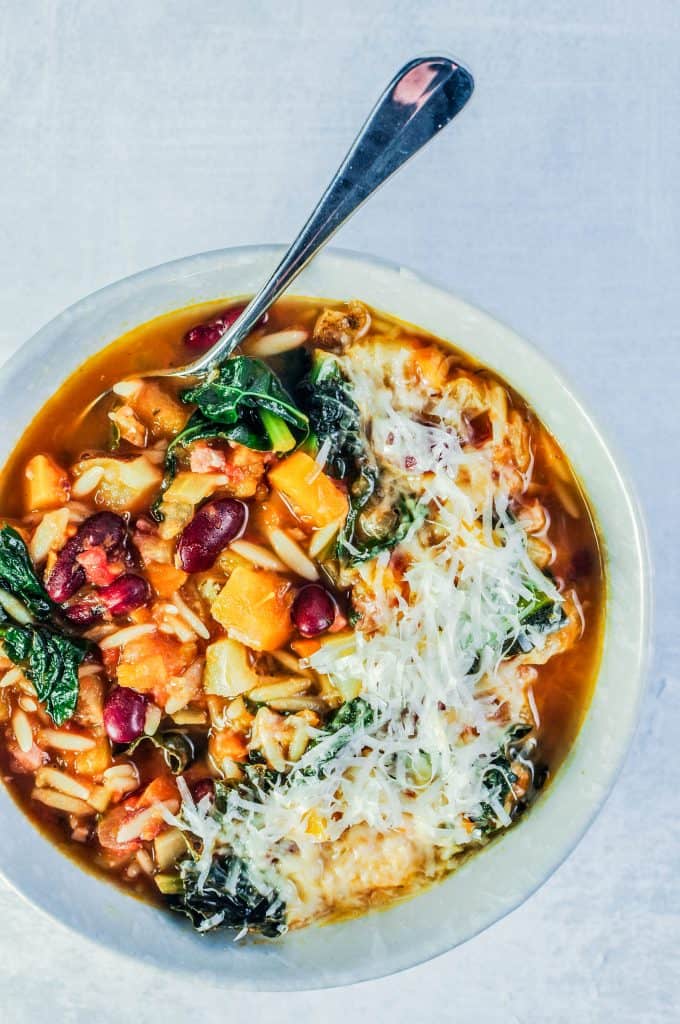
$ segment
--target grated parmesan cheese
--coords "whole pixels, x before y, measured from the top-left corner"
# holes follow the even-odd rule
[[[372,709],[372,718],[337,747],[337,736],[319,731],[290,774],[263,791],[230,788],[224,812],[214,817],[207,806],[196,805],[181,778],[182,812],[172,822],[200,838],[199,883],[207,877],[214,852],[227,849],[247,861],[254,885],[263,893],[277,892],[294,918],[316,913],[323,846],[362,826],[381,834],[400,829],[419,850],[434,850],[442,864],[482,837],[479,828],[470,826],[490,807],[501,826],[511,823],[501,795],[488,781],[494,758],[508,737],[508,725],[537,720],[536,704],[520,659],[506,659],[507,647],[523,632],[539,650],[546,638],[521,622],[521,608],[537,589],[555,603],[563,600],[555,585],[534,564],[527,551],[527,527],[510,513],[514,486],[528,487],[534,456],[529,452],[523,474],[498,455],[508,435],[506,402],[482,379],[475,394],[473,381],[436,391],[409,373],[407,350],[368,341],[337,358],[363,417],[380,470],[394,479],[404,479],[426,515],[417,519],[399,549],[404,583],[395,582],[390,551],[352,567],[353,581],[362,594],[370,630],[357,630],[350,645],[325,644],[309,658],[309,665],[344,693],[361,683],[361,697]],[[478,448],[464,444],[465,400],[492,409],[493,439]],[[323,823],[323,839],[306,825],[312,818]],[[328,453],[327,441],[316,457],[321,469]],[[314,769],[323,760],[324,772]]]

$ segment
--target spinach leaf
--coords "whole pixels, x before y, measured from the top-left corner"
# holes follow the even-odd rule
[[[221,854],[214,858],[203,886],[199,889],[198,885],[199,871],[194,861],[188,857],[180,863],[179,875],[183,891],[166,896],[170,908],[189,917],[193,926],[202,931],[229,927],[239,929],[245,927],[252,932],[257,932],[268,937],[274,937],[285,931],[285,905],[274,890],[264,893],[254,885],[246,863],[232,854]]]
[[[36,574],[25,543],[17,531],[5,524],[0,531],[0,584],[26,605],[30,612],[37,618],[44,620],[54,612],[56,605],[52,602]]]
[[[195,757],[195,750],[193,742],[185,733],[169,731],[151,735],[143,734],[126,747],[125,754],[130,756],[142,742],[147,741],[160,750],[167,765],[174,775],[178,775],[184,772]]]
[[[16,625],[3,622],[0,626],[0,633],[5,653],[16,664],[20,665],[35,687],[38,698],[56,725],[61,725],[73,715],[77,701],[79,688],[78,669],[89,649],[89,643],[82,639],[68,636],[47,625]]]

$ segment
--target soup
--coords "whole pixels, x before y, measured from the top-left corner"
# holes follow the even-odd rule
[[[417,892],[514,824],[557,770],[578,732],[596,678],[603,629],[604,579],[598,540],[586,499],[560,447],[520,396],[491,371],[440,340],[361,304],[286,298],[270,310],[236,356],[193,385],[142,376],[146,371],[183,364],[215,343],[243,306],[218,303],[176,311],[137,328],[85,363],[40,411],[11,455],[0,480],[0,756],[8,789],[42,830],[84,866],[186,915],[200,932],[223,927],[275,936],[291,928],[359,912]]]

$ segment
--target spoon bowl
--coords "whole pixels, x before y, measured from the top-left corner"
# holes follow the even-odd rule
[[[449,57],[428,57],[412,59],[398,71],[377,102],[311,215],[266,282],[232,322],[226,324],[223,332],[212,347],[186,366],[148,372],[144,376],[169,377],[190,381],[213,370],[241,344],[315,255],[335,233],[373,193],[448,124],[465,106],[472,95],[474,83],[470,72]],[[82,413],[83,418],[103,399],[109,395],[108,390],[99,396]]]

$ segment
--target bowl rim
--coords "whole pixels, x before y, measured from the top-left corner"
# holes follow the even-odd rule
[[[635,699],[628,711],[626,727],[617,737],[611,766],[596,796],[589,801],[587,812],[537,877],[520,888],[515,898],[506,900],[500,911],[492,911],[461,939],[453,943],[443,935],[422,949],[389,958],[389,967],[373,970],[368,963],[361,969],[345,969],[299,984],[299,978],[290,983],[284,976],[276,984],[256,978],[238,981],[215,978],[215,967],[209,967],[202,973],[231,987],[264,991],[305,990],[349,984],[387,976],[437,957],[471,938],[513,911],[547,881],[576,847],[606,802],[626,760],[637,726],[651,655],[652,573],[646,529],[639,502],[623,459],[615,453],[590,413],[577,398],[563,370],[556,367],[538,348],[478,307],[466,303],[446,287],[396,262],[350,250],[331,247],[318,256],[311,266],[323,275],[323,268],[335,261],[389,276],[440,297],[477,325],[481,324],[504,339],[553,381],[564,400],[581,418],[585,430],[599,446],[619,494],[625,499],[625,512],[631,525],[638,600],[638,629],[633,643],[632,684]],[[282,256],[284,245],[247,245],[207,251],[150,267],[102,287],[70,305],[26,340],[0,368],[0,395],[10,378],[25,373],[33,364],[37,351],[53,334],[124,294],[132,300],[156,282],[186,281],[219,267],[227,270],[230,263]],[[118,954],[134,956],[121,942],[116,943],[93,928],[63,917],[42,895],[23,881],[19,870],[7,870],[0,846],[0,876],[28,902],[60,924]],[[556,776],[561,779],[588,720],[589,710],[576,741]],[[482,851],[487,858],[498,843],[506,842],[515,828]],[[172,969],[197,973],[195,964],[172,963]],[[170,967],[161,957],[147,957],[155,966]],[[292,286],[288,294],[315,294]],[[483,354],[479,357],[485,365],[494,366]],[[167,313],[186,305],[168,306]],[[88,360],[102,345],[85,355]],[[598,507],[594,507],[596,522],[600,519]],[[18,437],[29,423],[22,422]],[[608,613],[612,594],[607,594]],[[506,371],[500,374],[513,383]],[[607,578],[609,586],[609,561],[607,557]],[[535,408],[535,401],[528,397],[529,404]],[[7,446],[10,453],[16,438]],[[332,298],[328,292],[320,298]],[[371,914],[359,920],[370,920]]]

